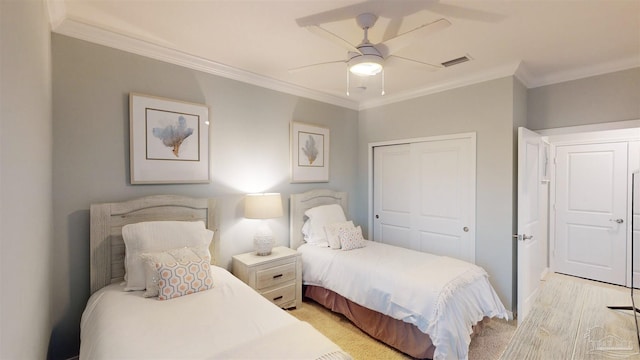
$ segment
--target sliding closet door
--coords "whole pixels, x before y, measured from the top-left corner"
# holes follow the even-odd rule
[[[373,240],[407,248],[412,248],[410,240],[411,234],[411,179],[409,175],[411,171],[411,156],[409,143],[390,146],[380,146],[374,148],[374,179],[375,184],[374,189],[374,233]]]
[[[374,147],[374,204],[373,208],[374,240],[431,253],[450,256],[475,262],[475,134],[464,134],[458,137],[425,139],[407,144]]]

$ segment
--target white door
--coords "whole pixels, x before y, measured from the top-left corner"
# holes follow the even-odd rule
[[[636,171],[633,175],[633,191],[632,189],[633,197],[633,210],[632,214],[633,220],[632,234],[633,244],[633,251],[629,251],[632,255],[631,264],[633,264],[633,287],[640,288],[640,171]],[[629,278],[629,283],[632,281]]]
[[[451,256],[475,263],[475,164],[472,164],[472,145],[468,138],[439,141],[419,142],[412,145],[412,163],[414,167],[412,190],[412,248],[434,254]]]
[[[542,175],[548,171],[548,152],[543,145],[542,137],[536,133],[520,126],[518,130],[518,191],[517,236],[517,312],[519,321],[523,320],[527,315],[538,291],[541,277],[547,267],[547,243],[548,183],[543,182]]]
[[[405,144],[373,147],[373,217],[373,240],[440,255],[445,255],[475,262],[475,134],[454,138],[427,140]]]
[[[373,240],[401,247],[410,248],[410,233],[411,197],[410,184],[411,180],[409,174],[411,170],[410,147],[409,143],[390,146],[380,146],[373,149],[375,162],[374,167],[374,177],[375,181],[374,192],[374,223]]]
[[[555,270],[559,272],[620,285],[625,285],[627,223],[627,143],[612,143],[558,146],[556,150],[556,225]]]
[[[635,179],[632,192],[633,196],[633,206],[631,214],[633,221],[632,225],[633,225],[631,237],[633,241],[633,252],[631,248],[631,241],[628,242],[628,254],[629,268],[633,263],[634,270],[633,279],[634,287],[640,288],[640,141],[629,142],[629,172],[634,173]],[[627,286],[631,285],[631,279],[627,279]]]

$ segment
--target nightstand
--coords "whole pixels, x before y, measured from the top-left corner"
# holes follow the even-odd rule
[[[247,284],[273,303],[283,308],[288,308],[300,306],[302,299],[302,266],[300,254],[295,250],[285,247],[279,247],[273,247],[271,255],[261,256],[257,255],[253,252],[236,255],[232,257],[232,271],[234,275]]]

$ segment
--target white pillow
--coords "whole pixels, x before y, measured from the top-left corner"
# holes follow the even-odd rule
[[[345,222],[338,222],[326,225],[325,226],[325,231],[329,245],[333,249],[340,249],[341,245],[338,233],[341,229],[347,229],[354,228],[354,225],[352,221],[347,221]]]
[[[126,225],[121,229],[126,249],[125,256],[125,278],[126,282],[125,291],[144,290],[146,286],[144,263],[140,255],[149,252],[159,252],[182,247],[199,247],[208,250],[212,239],[213,232],[206,229],[202,221],[153,221]]]
[[[342,229],[338,232],[342,250],[350,250],[365,247],[367,242],[363,238],[360,225],[358,227],[347,229]]]
[[[312,244],[327,243],[327,239],[324,227],[329,224],[347,221],[343,210],[341,206],[337,204],[331,204],[329,205],[324,205],[312,208],[305,211],[305,215],[310,219],[310,230],[306,241]]]
[[[155,297],[159,295],[159,288],[158,283],[159,277],[158,268],[158,264],[166,264],[170,265],[179,263],[184,264],[189,262],[205,260],[210,263],[210,256],[209,252],[202,248],[198,247],[185,247],[162,252],[148,253],[144,253],[140,255],[144,263],[145,273],[146,289],[143,295],[145,297]]]

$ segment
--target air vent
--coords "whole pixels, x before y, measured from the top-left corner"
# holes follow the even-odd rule
[[[470,58],[466,56],[462,56],[462,57],[457,58],[447,61],[441,63],[444,67],[448,67],[452,66],[469,61],[470,59]]]

